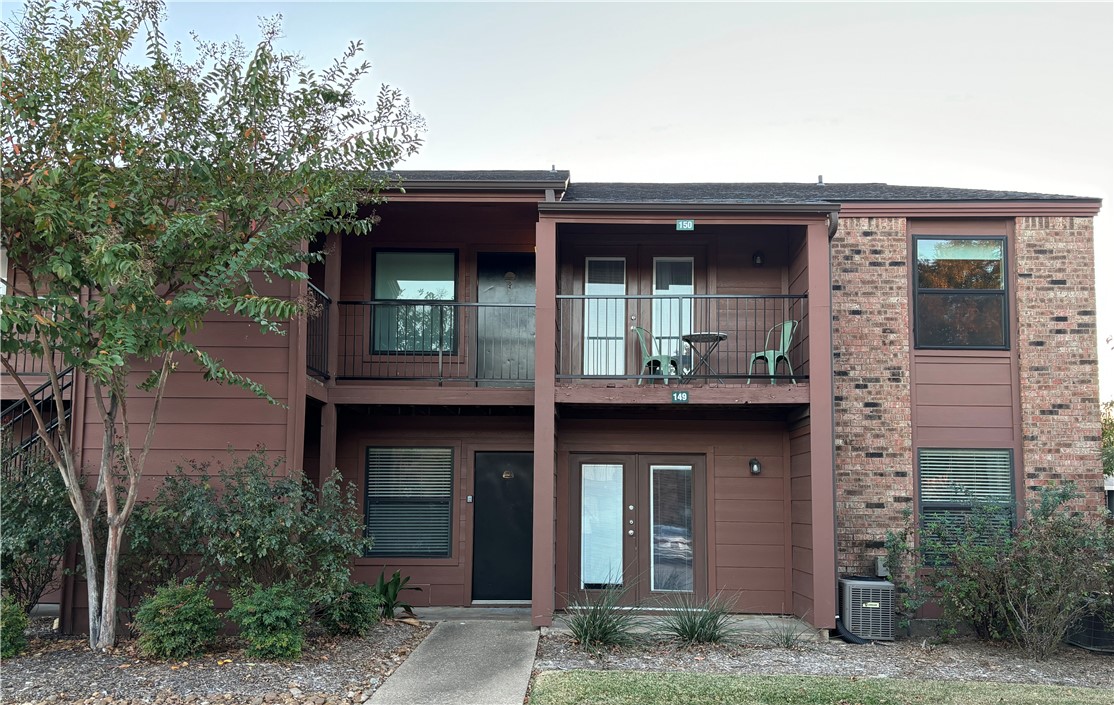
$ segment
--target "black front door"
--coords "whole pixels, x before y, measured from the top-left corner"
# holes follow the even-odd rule
[[[533,454],[526,452],[479,452],[475,454],[473,570],[472,601],[522,601],[531,599],[533,471]]]

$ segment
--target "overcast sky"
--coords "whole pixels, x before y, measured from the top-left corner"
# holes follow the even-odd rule
[[[860,181],[1033,191],[1102,197],[1106,206],[1096,222],[1102,399],[1114,399],[1114,353],[1105,338],[1114,334],[1114,217],[1114,20],[1111,3],[658,3],[196,3],[172,2],[165,30],[170,38],[186,40],[191,29],[206,39],[257,39],[257,16],[281,13],[286,21],[284,47],[302,53],[310,66],[323,67],[351,40],[363,39],[374,72],[364,88],[370,98],[381,81],[403,89],[429,124],[425,148],[403,168],[444,169],[570,169],[574,181],[815,181]]]

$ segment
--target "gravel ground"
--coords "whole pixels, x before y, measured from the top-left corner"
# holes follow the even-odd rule
[[[1032,661],[1009,649],[975,642],[962,642],[942,644],[913,640],[858,646],[835,640],[822,643],[799,641],[790,649],[778,644],[784,640],[758,637],[742,640],[736,645],[681,648],[664,642],[645,642],[630,648],[608,651],[597,657],[587,654],[567,634],[553,631],[544,634],[539,643],[535,672],[578,669],[656,671],[679,671],[747,675],[805,675],[930,680],[989,681],[1114,689],[1114,655],[1095,653],[1064,645],[1055,656],[1044,662]]]
[[[21,703],[80,703],[94,705],[136,705],[143,703],[214,705],[225,703],[250,704],[299,702],[315,705],[352,705],[366,701],[426,635],[433,624],[412,625],[401,622],[381,622],[364,638],[332,638],[317,635],[308,639],[301,660],[288,663],[261,662],[247,657],[239,641],[225,637],[212,651],[197,658],[174,662],[140,658],[133,642],[124,642],[110,654],[91,654],[84,639],[43,635],[41,628],[33,630],[28,650],[19,657],[4,661],[0,674],[0,700],[6,705]]]

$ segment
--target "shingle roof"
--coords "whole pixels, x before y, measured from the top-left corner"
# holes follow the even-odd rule
[[[568,181],[570,172],[566,170],[398,170],[389,173],[407,182],[451,182],[472,183],[495,182],[556,182],[563,183]]]
[[[1038,193],[940,187],[900,186],[881,183],[827,183],[822,185],[813,183],[571,183],[564,195],[563,202],[604,203],[756,203],[770,204],[793,203],[833,203],[855,201],[945,201],[1098,200],[1084,197]]]

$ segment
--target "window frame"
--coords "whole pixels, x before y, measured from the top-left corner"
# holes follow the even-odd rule
[[[912,323],[914,349],[923,350],[984,350],[1007,351],[1011,349],[1011,330],[1010,319],[1012,315],[1009,259],[1009,249],[1010,239],[1005,235],[979,235],[918,233],[912,236],[912,262],[911,273],[912,277],[913,319]],[[1001,246],[1002,260],[1001,271],[1002,285],[1001,289],[958,289],[922,288],[920,284],[919,269],[919,243],[923,240],[959,240],[998,241]],[[1001,329],[1003,345],[932,345],[921,342],[921,293],[944,295],[958,295],[988,298],[993,297],[1000,297],[1002,308],[1002,320]]]
[[[369,324],[368,346],[370,355],[406,355],[410,356],[445,355],[456,356],[458,352],[460,334],[459,327],[460,319],[457,304],[461,302],[460,250],[451,248],[433,248],[429,249],[411,248],[376,248],[372,250],[369,300],[372,305],[368,316]],[[453,299],[422,300],[400,299],[378,299],[375,295],[379,274],[378,267],[379,255],[384,253],[393,254],[453,254]],[[405,350],[380,347],[378,343],[375,315],[381,304],[400,304],[421,305],[446,304],[451,314],[449,318],[449,329],[452,335],[448,341],[449,345],[443,350]]]
[[[445,559],[452,558],[455,541],[455,519],[453,507],[456,495],[457,467],[457,450],[454,446],[388,445],[365,445],[364,450],[364,537],[370,536],[372,510],[373,506],[400,504],[444,505],[447,513],[446,519],[448,530],[446,552],[432,552],[398,551],[384,552],[378,551],[374,545],[363,553],[362,558],[392,558]],[[397,498],[373,501],[370,492],[371,469],[370,454],[372,450],[447,450],[449,454],[449,493],[444,499],[419,501]]]
[[[960,516],[969,515],[974,503],[970,501],[963,502],[925,501],[923,485],[924,481],[922,463],[923,451],[955,452],[959,453],[975,451],[1005,453],[1008,463],[1009,500],[1001,505],[1008,510],[1011,530],[1017,526],[1018,487],[1014,448],[986,447],[970,448],[925,446],[916,448],[916,483],[918,519],[917,524],[920,529],[925,529],[926,511],[953,513]]]

